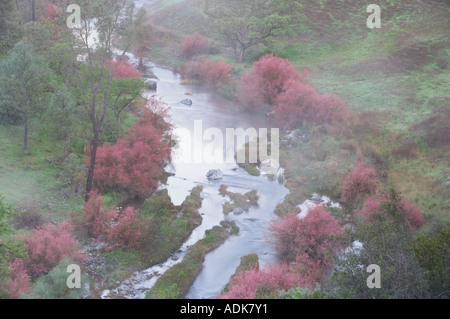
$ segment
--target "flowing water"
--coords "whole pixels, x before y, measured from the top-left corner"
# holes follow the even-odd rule
[[[220,294],[239,264],[242,256],[252,253],[257,253],[262,267],[278,260],[272,243],[268,239],[267,231],[269,222],[277,217],[274,213],[275,207],[289,192],[283,185],[264,176],[251,176],[235,163],[195,163],[192,153],[192,161],[188,163],[177,162],[170,164],[168,168],[174,175],[168,178],[166,187],[173,203],[179,206],[197,184],[203,186],[201,212],[203,219],[202,224],[194,230],[191,236],[170,259],[164,263],[136,273],[113,290],[104,292],[102,297],[111,298],[123,297],[130,298],[145,298],[145,293],[168,268],[181,261],[190,247],[204,237],[205,231],[220,223],[224,219],[233,220],[240,229],[239,234],[231,237],[220,247],[206,255],[202,270],[189,291],[187,298],[211,298]],[[157,67],[149,63],[152,72],[157,78],[157,94],[169,107],[170,120],[176,128],[184,128],[192,134],[190,138],[180,138],[178,148],[173,153],[175,160],[180,151],[191,148],[193,143],[199,143],[205,147],[212,141],[203,140],[202,134],[194,135],[194,121],[201,121],[202,132],[209,128],[216,128],[226,136],[226,128],[268,128],[265,114],[249,114],[238,111],[237,106],[214,93],[202,91],[196,88],[182,85],[180,76],[170,70]],[[222,211],[222,205],[227,199],[219,194],[219,188],[222,184],[228,187],[228,191],[244,193],[254,189],[258,191],[259,199],[257,205],[252,206],[249,211],[239,215],[230,214],[225,216]],[[224,176],[221,180],[209,181],[205,175],[211,169],[220,169]],[[190,107],[179,102],[185,99],[193,100]],[[234,141],[225,139],[223,143],[225,147]],[[149,91],[148,95],[156,94]],[[130,55],[132,61],[135,59]]]
[[[251,176],[234,162],[228,163],[195,163],[195,145],[202,145],[203,149],[211,142],[198,133],[198,124],[201,123],[201,134],[211,127],[223,133],[224,153],[235,140],[226,138],[226,128],[256,128],[269,128],[266,113],[246,113],[239,111],[236,105],[213,92],[206,92],[195,87],[182,85],[180,75],[148,62],[146,64],[157,78],[157,93],[149,91],[145,93],[149,96],[156,94],[168,105],[170,118],[175,128],[185,128],[184,133],[178,135],[179,141],[178,148],[173,150],[174,163],[170,164],[166,169],[175,175],[168,178],[167,184],[162,186],[167,189],[172,201],[175,205],[180,205],[196,185],[203,185],[201,213],[203,220],[179,250],[163,263],[135,273],[116,288],[102,292],[102,298],[145,298],[145,291],[150,289],[161,275],[168,269],[181,261],[191,246],[204,237],[206,230],[210,229],[225,219],[234,221],[240,230],[238,235],[231,236],[224,244],[206,255],[202,269],[192,285],[186,297],[191,299],[204,298],[214,298],[220,294],[239,264],[241,257],[253,253],[258,254],[260,267],[265,267],[278,261],[274,246],[269,237],[268,226],[271,221],[278,218],[274,213],[275,208],[289,192],[283,184],[270,180],[265,176]],[[253,190],[257,190],[259,197],[258,203],[242,214],[236,215],[232,214],[224,215],[221,206],[227,199],[219,194],[220,185],[226,185],[229,191],[243,193]],[[224,177],[216,181],[209,181],[205,175],[211,169],[220,169]],[[192,159],[188,164],[176,160],[185,150],[192,150]],[[309,206],[316,204],[311,201],[305,201],[300,207],[303,213],[298,216],[303,218]],[[192,105],[188,106],[179,102],[190,98]],[[137,64],[137,60],[133,55],[129,55],[131,62]],[[135,1],[139,5],[145,4],[145,0]],[[238,148],[243,145],[235,145],[232,149]],[[330,199],[322,197],[325,202]]]

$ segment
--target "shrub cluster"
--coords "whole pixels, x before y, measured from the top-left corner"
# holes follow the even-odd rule
[[[181,45],[180,52],[180,56],[185,59],[187,60],[197,55],[203,54],[207,52],[209,44],[207,39],[198,33],[196,32],[191,35],[187,36],[186,36],[182,44]]]
[[[213,87],[217,87],[226,84],[229,80],[230,76],[232,72],[232,67],[231,65],[221,61],[216,62],[204,59],[198,60],[192,60],[187,63],[184,73],[184,76],[188,79],[196,81],[199,84]]]
[[[240,100],[244,108],[248,110],[254,110],[264,105],[269,105],[272,109],[270,114],[275,123],[281,127],[290,130],[301,124],[305,121],[316,123],[326,123],[336,120],[342,120],[348,118],[349,114],[348,108],[342,100],[333,94],[319,94],[314,87],[304,82],[306,76],[306,72],[300,74],[292,66],[287,59],[282,59],[272,55],[265,55],[253,64],[253,71],[244,75],[241,80]]]

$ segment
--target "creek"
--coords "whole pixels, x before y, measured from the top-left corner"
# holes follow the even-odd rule
[[[135,273],[116,288],[102,292],[102,298],[145,298],[145,290],[150,289],[161,275],[175,264],[181,261],[191,246],[204,237],[206,230],[210,229],[225,219],[234,221],[239,228],[239,234],[230,237],[223,245],[206,255],[203,267],[190,289],[187,298],[213,298],[220,294],[239,264],[241,257],[253,253],[258,254],[261,268],[277,262],[277,257],[273,243],[269,239],[268,226],[271,221],[278,218],[274,213],[276,207],[290,191],[276,180],[271,180],[266,176],[252,176],[234,162],[209,163],[192,161],[185,163],[175,160],[165,168],[173,174],[162,187],[167,189],[173,204],[180,205],[196,185],[203,185],[201,213],[203,219],[202,224],[195,229],[182,247],[165,262]],[[227,128],[257,128],[270,128],[265,113],[247,113],[239,111],[237,105],[214,92],[208,92],[196,87],[183,85],[180,75],[167,69],[158,67],[149,62],[145,63],[157,79],[147,79],[157,83],[157,92],[148,91],[144,94],[150,96],[156,93],[169,108],[170,122],[177,128],[183,128],[190,132],[192,137],[196,138],[194,131],[194,123],[200,121],[204,130],[210,128],[218,129],[225,134]],[[229,199],[219,194],[220,185],[228,186],[228,191],[243,194],[252,190],[257,190],[259,197],[257,205],[252,205],[248,211],[238,215],[232,213],[225,215],[222,210],[223,203]],[[173,158],[177,158],[183,150],[192,148],[192,138],[179,137],[177,147],[173,151]],[[206,175],[210,169],[219,169],[223,175],[223,179],[210,181]],[[194,142],[202,143],[204,148],[212,142],[203,139]],[[189,106],[179,102],[189,98],[193,104]],[[130,61],[136,64],[136,58],[130,54]],[[236,143],[235,149],[243,146]],[[225,141],[228,146],[230,141]]]

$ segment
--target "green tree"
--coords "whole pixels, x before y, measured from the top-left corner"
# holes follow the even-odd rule
[[[137,55],[139,59],[139,68],[143,68],[143,60],[145,52],[149,50],[151,43],[151,33],[152,29],[150,24],[147,22],[149,21],[147,13],[144,8],[140,8],[136,15],[136,27],[134,35],[135,40],[133,44],[133,48]]]
[[[76,99],[65,84],[61,84],[52,95],[50,102],[45,114],[45,131],[51,135],[53,141],[62,141],[63,145],[63,153],[64,159],[71,151],[71,138],[73,134],[75,123],[79,125],[81,116]]]
[[[73,71],[78,79],[78,85],[83,101],[87,116],[91,124],[90,159],[85,192],[85,201],[89,200],[89,194],[92,189],[97,150],[101,140],[100,135],[111,105],[111,92],[115,71],[129,49],[135,40],[134,31],[137,27],[134,12],[134,4],[126,5],[126,1],[112,0],[99,0],[93,3],[86,3],[82,9],[84,13],[83,27],[75,30],[75,34],[73,46],[75,52],[79,47],[83,48],[80,58],[84,58],[84,63],[80,63]],[[121,49],[119,55],[114,51],[116,42]],[[112,59],[115,54],[117,62],[112,68]]]
[[[141,79],[138,78],[128,79],[117,78],[112,80],[111,87],[111,109],[113,112],[118,125],[118,133],[120,136],[121,130],[121,116],[125,110],[130,104],[133,101],[138,97],[139,97],[142,91],[145,87],[145,82]]]
[[[428,282],[423,268],[419,262],[414,250],[414,238],[401,206],[401,198],[395,191],[391,191],[389,201],[384,202],[379,211],[373,214],[374,222],[370,223],[362,223],[357,226],[353,236],[362,243],[362,247],[350,247],[337,255],[335,270],[327,288],[338,298],[386,299],[419,298],[430,298]],[[372,264],[380,266],[381,288],[368,288],[367,279],[372,274],[367,272],[367,267]]]
[[[34,53],[32,47],[22,42],[18,42],[11,51],[7,59],[0,63],[0,108],[9,108],[13,107],[20,116],[24,129],[24,150],[28,151],[30,119],[42,111],[44,104],[44,97],[48,89],[48,68],[44,61]]]
[[[425,271],[426,276],[430,287],[430,293],[433,298],[448,298],[450,295],[450,225],[448,222],[441,230],[427,236],[426,234],[421,233],[417,235],[414,245],[414,250],[419,262]]]
[[[20,36],[20,29],[18,21],[18,12],[14,9],[14,0],[2,0],[0,3],[0,54],[4,54],[11,49]]]
[[[218,33],[226,45],[230,46],[234,50],[237,62],[242,62],[245,53],[248,48],[261,44],[267,44],[272,40],[274,36],[279,36],[287,32],[289,28],[293,23],[300,12],[301,7],[298,1],[290,0],[208,0],[204,8],[205,13],[212,18]]]

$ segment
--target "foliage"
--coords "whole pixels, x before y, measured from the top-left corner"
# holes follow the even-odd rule
[[[374,196],[367,198],[366,202],[361,210],[356,210],[355,212],[362,215],[364,221],[370,223],[380,218],[387,218],[383,215],[378,213],[383,212],[384,206],[388,205],[394,200],[397,205],[396,209],[403,217],[405,222],[409,223],[409,227],[420,228],[424,222],[424,217],[421,213],[421,208],[415,205],[412,200],[408,201],[406,200],[405,196],[394,193],[384,193],[377,190],[376,194]],[[394,218],[396,215],[392,215]],[[394,195],[395,199],[392,198]]]
[[[10,224],[9,223],[9,219],[17,215],[17,213],[14,208],[12,204],[6,202],[6,198],[0,193],[0,233],[4,234],[5,233],[11,232],[13,230]]]
[[[343,235],[344,231],[335,218],[321,206],[317,206],[309,210],[308,214],[302,220],[294,213],[289,214],[286,218],[272,223],[271,228],[276,240],[277,248],[285,262],[295,262],[293,269],[301,276],[303,284],[312,287],[320,280],[324,272],[331,264],[328,256],[340,241],[340,237]]]
[[[27,257],[24,245],[22,241],[18,241],[14,237],[6,239],[2,238],[0,241],[0,298],[6,297],[11,286],[12,265],[18,261],[22,261],[23,259]],[[19,264],[15,264],[18,268],[15,270],[20,270]],[[24,275],[20,278],[24,279]]]
[[[114,190],[124,191],[131,197],[137,196],[142,197],[148,196],[154,191],[163,172],[163,168],[162,163],[170,158],[170,142],[163,139],[170,126],[166,123],[161,125],[160,116],[146,108],[136,124],[130,128],[128,136],[120,139],[113,145],[104,145],[99,147],[97,155],[97,162],[94,173],[94,182],[96,187],[101,191]],[[86,161],[90,163],[89,156]]]
[[[362,247],[350,247],[338,253],[336,257],[336,267],[330,285],[330,291],[338,298],[374,298],[378,299],[387,298],[399,299],[404,298],[430,298],[429,287],[424,271],[414,251],[414,239],[402,208],[401,197],[392,190],[389,195],[380,206],[379,210],[371,223],[358,223],[352,236],[362,243]],[[368,289],[367,284],[368,274],[365,269],[372,264],[380,266],[381,276],[381,289]]]
[[[270,298],[277,294],[279,290],[286,290],[298,286],[302,279],[286,264],[281,264],[279,265],[275,265],[267,269],[260,270],[253,268],[236,274],[233,278],[226,293],[219,297],[223,299],[245,299],[266,298]]]
[[[244,75],[241,80],[241,86],[240,99],[246,108],[252,110],[257,108],[265,104],[271,105],[275,103],[277,97],[284,89],[286,83],[290,81],[301,81],[306,75],[305,73],[300,76],[287,59],[282,59],[270,54],[262,57],[257,61],[253,63],[253,67],[252,72]]]
[[[72,223],[75,227],[76,230],[86,234],[86,236],[91,237],[105,236],[109,233],[113,219],[118,215],[114,209],[109,209],[104,206],[101,194],[95,191],[92,191],[89,197],[89,200],[85,203],[84,208],[83,214],[72,213],[71,215]]]
[[[345,120],[349,114],[347,107],[340,98],[332,94],[320,94],[311,86],[296,80],[291,80],[284,84],[283,90],[276,98],[272,114],[275,123],[286,129],[291,130],[302,124],[306,121],[319,124]]]
[[[187,36],[186,36],[181,45],[181,51],[180,53],[181,57],[187,60],[197,55],[204,54],[208,49],[208,42],[206,38],[199,34],[199,33],[196,32],[191,35]]]
[[[450,286],[450,225],[446,224],[441,230],[434,233],[430,237],[420,232],[416,237],[414,243],[414,251],[420,264],[424,270],[429,286],[430,293],[433,298],[448,298],[450,293],[448,289]]]
[[[50,102],[44,114],[44,121],[45,125],[41,128],[41,132],[46,133],[53,141],[62,141],[64,144],[64,150],[63,155],[64,157],[72,151],[72,140],[78,127],[82,122],[82,115],[78,106],[75,94],[71,91],[67,85],[63,84],[55,84],[56,87],[54,92],[51,97]]]
[[[201,270],[203,265],[204,259],[207,253],[220,246],[229,237],[230,233],[224,227],[214,226],[213,228],[205,232],[205,237],[193,245],[180,263],[178,263],[169,269],[159,278],[146,297],[149,298],[170,298],[168,299],[184,298],[188,292],[195,279]]]
[[[16,229],[26,228],[31,229],[39,227],[45,223],[45,219],[42,214],[40,205],[34,202],[29,201],[21,202],[16,205],[17,209],[19,213],[13,217],[13,224]]]
[[[20,25],[19,21],[21,13],[14,10],[14,0],[5,0],[0,2],[0,55],[2,55],[12,48],[17,41],[21,34]]]
[[[121,130],[121,118],[124,111],[131,106],[132,102],[140,96],[142,91],[146,85],[145,81],[140,78],[142,77],[136,76],[131,78],[132,75],[128,74],[129,78],[114,78],[111,83],[111,105],[110,105],[116,119],[118,126],[118,136],[120,136]]]
[[[134,31],[137,27],[135,17],[133,4],[127,5],[119,0],[100,0],[90,4],[86,3],[82,8],[84,15],[88,17],[95,17],[95,19],[86,19],[81,28],[75,28],[72,46],[76,50],[82,49],[81,55],[86,63],[81,63],[71,69],[71,73],[80,95],[80,103],[85,108],[86,118],[90,121],[91,127],[90,153],[85,193],[85,201],[89,200],[89,194],[93,187],[94,172],[96,167],[97,150],[101,141],[100,136],[111,105],[111,84],[116,70],[124,59],[126,53],[136,39]],[[120,40],[122,50],[117,56],[117,62],[112,70],[109,65],[114,52],[113,42]],[[98,35],[91,41],[87,41],[94,29]],[[130,76],[126,71],[124,76]],[[121,67],[127,67],[124,63]],[[142,19],[138,19],[141,24]]]
[[[331,214],[325,210],[323,206],[316,206],[310,209],[305,217],[301,219],[294,213],[289,214],[286,218],[272,223],[271,228],[275,236],[278,247],[282,257],[287,261],[294,261],[298,255],[307,254],[311,260],[319,261],[323,264],[328,264],[326,253],[338,243],[339,236],[343,234],[343,228]]]
[[[123,60],[119,62],[116,60],[111,60],[109,64],[109,66],[114,73],[114,78],[119,79],[117,78],[124,79],[142,78],[142,73],[141,73],[131,64],[126,60]]]
[[[31,288],[30,281],[31,279],[27,272],[22,259],[18,258],[11,264],[10,269],[10,275],[7,281],[0,286],[0,290],[6,291],[8,298],[13,299],[17,299],[22,294],[31,292]]]
[[[86,285],[89,283],[89,279],[87,275],[82,274],[80,279],[81,283],[81,288],[75,288],[69,289],[67,286],[67,279],[70,273],[67,272],[68,266],[72,264],[77,264],[77,262],[72,260],[69,258],[64,258],[47,274],[37,279],[37,280],[33,285],[33,289],[32,294],[41,299],[80,299],[88,295],[88,290]]]
[[[83,161],[80,156],[74,153],[70,153],[64,160],[61,171],[59,173],[59,178],[63,183],[63,185],[71,189],[75,196],[76,196],[82,191],[83,185],[86,179],[86,169]]]
[[[148,220],[144,220],[138,216],[138,210],[131,207],[127,207],[126,209],[119,214],[118,220],[116,224],[114,224],[108,234],[108,240],[112,248],[117,248],[130,249],[137,248],[141,247],[145,240],[148,236],[149,225],[148,224]]]
[[[162,263],[169,258],[173,252],[177,250],[190,235],[195,228],[201,224],[202,218],[199,212],[202,203],[201,192],[203,188],[199,186],[194,188],[182,204],[181,207],[173,205],[166,189],[156,192],[150,199],[146,201],[141,211],[142,215],[147,218],[151,218],[150,225],[150,234],[147,240],[146,250],[152,252],[148,258],[152,264]]]
[[[14,46],[7,59],[0,62],[0,111],[3,123],[11,123],[12,120],[17,123],[17,114],[13,113],[18,113],[24,126],[24,149],[27,150],[28,146],[28,140],[29,122],[32,117],[39,114],[43,106],[44,96],[46,91],[45,87],[47,83],[48,70],[46,64],[33,51],[32,47],[22,42],[20,42]],[[15,119],[7,118],[12,113]],[[11,107],[16,111],[11,113]]]
[[[28,274],[33,278],[35,278],[47,273],[52,268],[56,266],[60,260],[69,257],[75,260],[82,260],[86,257],[84,255],[77,246],[77,242],[71,235],[72,226],[66,222],[62,222],[56,226],[50,223],[37,229],[32,230],[32,234],[23,236],[24,241],[28,255],[28,257],[24,262]]]
[[[184,75],[189,79],[197,81],[200,84],[209,86],[213,87],[217,87],[226,84],[229,80],[232,71],[232,67],[231,65],[221,61],[216,62],[204,59],[193,61],[188,61]]]
[[[298,2],[289,0],[278,1],[272,0],[251,0],[247,1],[231,0],[209,0],[205,12],[212,20],[218,34],[225,44],[229,46],[234,50],[237,62],[242,62],[246,50],[254,46],[262,44],[269,44],[273,38],[287,32],[290,24],[298,14],[300,6]]]
[[[376,176],[376,172],[373,168],[368,166],[358,159],[352,172],[345,176],[342,186],[342,196],[344,200],[349,201],[349,200],[354,201],[358,199],[364,199],[368,196],[372,195],[375,191],[377,186],[378,181]]]
[[[280,291],[278,297],[280,299],[321,299],[325,297],[323,293],[318,286],[311,294],[311,290],[306,288],[296,287],[290,289],[286,291]]]

